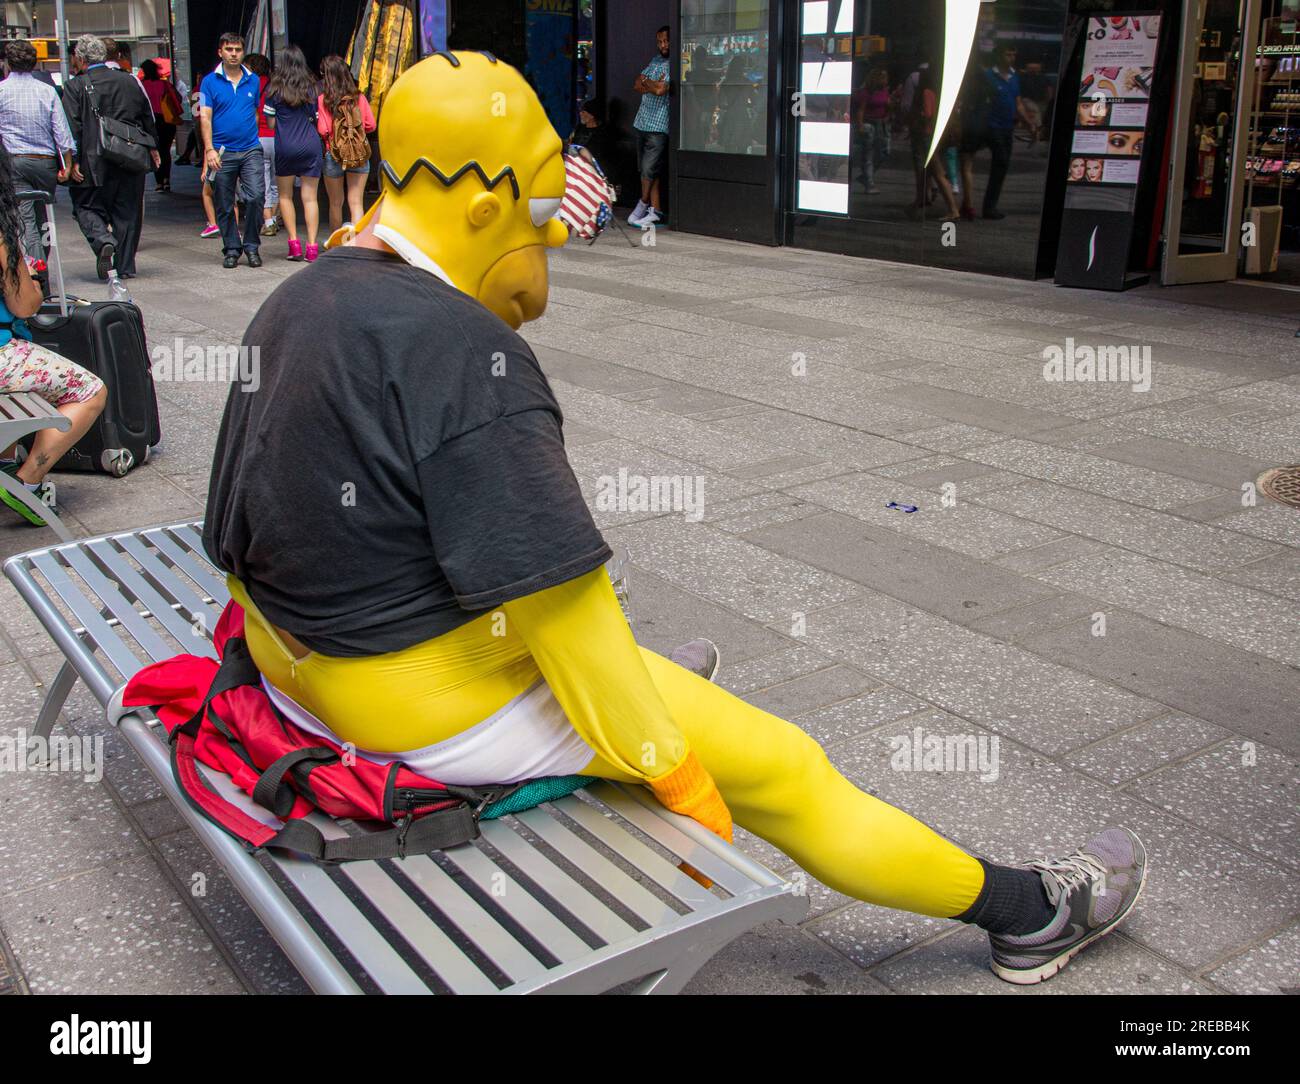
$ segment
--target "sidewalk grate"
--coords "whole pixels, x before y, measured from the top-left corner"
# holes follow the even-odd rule
[[[1275,501],[1296,508],[1300,508],[1300,464],[1270,469],[1258,477],[1257,484],[1258,489]]]

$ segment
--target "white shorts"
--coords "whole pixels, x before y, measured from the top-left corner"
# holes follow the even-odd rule
[[[448,784],[470,786],[518,782],[535,778],[579,774],[596,755],[572,726],[545,681],[540,680],[483,721],[445,741],[407,752],[385,753],[356,749],[358,755],[384,765],[398,760],[420,775]],[[262,685],[273,703],[300,729],[345,745],[325,724],[263,677]]]

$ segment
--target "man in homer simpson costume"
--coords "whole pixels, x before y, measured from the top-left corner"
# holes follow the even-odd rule
[[[548,295],[546,249],[564,244],[568,230],[555,216],[566,186],[561,142],[520,73],[484,53],[458,52],[432,55],[403,74],[386,98],[379,127],[384,192],[354,231],[336,234],[320,260],[288,279],[263,303],[243,342],[260,350],[260,384],[232,388],[218,440],[206,514],[205,544],[247,612],[246,642],[278,706],[301,725],[450,783],[483,784],[578,773],[649,786],[661,803],[731,840],[733,821],[774,844],[826,885],[871,903],[974,923],[990,933],[994,971],[1017,984],[1044,980],[1130,912],[1146,875],[1143,845],[1126,829],[1106,829],[1068,857],[1009,868],[974,857],[913,818],[852,785],[799,727],[749,705],[698,674],[635,644],[603,565],[611,555],[589,512],[564,451],[559,407],[518,326],[542,314]]]

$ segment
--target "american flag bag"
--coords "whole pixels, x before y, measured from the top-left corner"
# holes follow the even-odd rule
[[[570,228],[571,232],[592,243],[613,218],[612,206],[616,197],[598,165],[579,154],[575,148],[565,153],[566,186],[558,217]]]

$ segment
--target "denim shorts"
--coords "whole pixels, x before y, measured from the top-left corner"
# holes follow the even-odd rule
[[[324,151],[323,166],[323,175],[328,178],[340,178],[344,176],[345,172],[351,174],[367,174],[370,170],[370,164],[368,160],[360,166],[345,170],[333,157],[328,149]]]
[[[659,176],[662,171],[664,157],[666,153],[668,134],[663,132],[648,132],[636,128],[636,149],[639,174],[644,179],[651,180]]]

